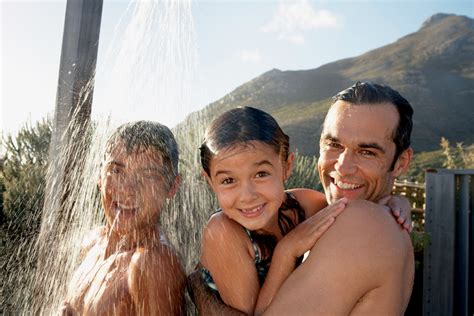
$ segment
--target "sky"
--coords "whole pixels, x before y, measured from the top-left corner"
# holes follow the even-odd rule
[[[239,86],[272,69],[289,70],[313,69],[330,62],[358,55],[395,41],[404,36],[417,31],[425,20],[435,13],[449,13],[474,17],[474,1],[444,0],[435,1],[421,0],[388,1],[384,0],[282,1],[259,0],[231,1],[191,1],[187,9],[172,13],[166,23],[161,23],[168,16],[160,16],[160,24],[170,24],[166,29],[157,24],[151,27],[154,33],[170,34],[167,42],[128,34],[133,23],[135,32],[143,27],[144,17],[131,17],[130,8],[134,5],[124,0],[104,0],[100,36],[93,110],[98,113],[107,103],[110,111],[123,114],[125,119],[152,119],[173,127],[183,119],[187,114],[221,98]],[[0,123],[3,136],[16,133],[24,124],[32,124],[54,113],[66,5],[66,1],[22,0],[0,0],[0,97],[1,106]],[[118,106],[119,102],[136,104],[128,114]],[[187,51],[185,55],[175,54],[174,50]],[[185,104],[177,110],[176,103]],[[153,60],[153,65],[146,64],[147,60]],[[122,59],[115,57],[121,53]],[[141,53],[150,57],[140,57]],[[135,40],[137,47],[131,45]],[[128,45],[128,50],[121,48]]]

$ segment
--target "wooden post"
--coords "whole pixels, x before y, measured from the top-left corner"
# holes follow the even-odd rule
[[[474,187],[474,170],[454,170],[441,169],[428,171],[426,175],[426,201],[425,230],[429,235],[430,240],[425,248],[424,265],[423,315],[457,315],[466,316],[473,314],[473,305],[472,300],[473,294],[473,234],[474,222],[471,208],[473,204]]]
[[[426,195],[425,230],[429,235],[429,240],[428,244],[425,248],[424,258],[423,299],[423,315],[451,315],[453,310],[454,261],[455,229],[454,178],[454,174],[439,174],[435,172],[426,172]]]

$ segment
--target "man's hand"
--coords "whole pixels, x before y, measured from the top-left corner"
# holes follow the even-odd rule
[[[201,270],[202,266],[198,263],[194,271],[188,276],[187,281],[187,289],[190,296],[196,306],[200,315],[220,315],[241,316],[245,314],[228,306],[221,301],[216,295],[209,290],[202,279],[201,274]]]

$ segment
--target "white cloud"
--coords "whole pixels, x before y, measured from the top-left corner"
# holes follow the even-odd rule
[[[261,56],[259,50],[257,49],[253,50],[245,50],[241,51],[240,56],[241,60],[245,62],[258,62],[261,60]]]
[[[285,40],[298,44],[304,44],[304,32],[326,28],[334,28],[339,26],[340,24],[339,18],[333,13],[327,10],[315,10],[307,0],[299,0],[301,1],[288,3],[289,2],[280,3],[273,15],[272,19],[260,29],[266,33],[274,33],[278,34],[278,39]]]

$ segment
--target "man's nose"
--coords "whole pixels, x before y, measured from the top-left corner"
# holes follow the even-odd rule
[[[347,149],[339,155],[336,163],[335,166],[336,171],[341,175],[348,175],[352,174],[356,171],[356,167],[354,153]]]

